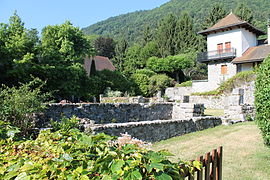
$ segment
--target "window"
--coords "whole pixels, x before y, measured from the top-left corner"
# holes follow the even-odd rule
[[[227,74],[227,65],[221,65],[221,74],[223,75]]]
[[[225,45],[225,50],[226,52],[230,52],[231,50],[231,42],[226,42]]]
[[[237,64],[237,73],[242,71],[242,64]]]
[[[219,54],[221,54],[223,50],[223,43],[219,43],[218,45],[217,43],[217,50]]]

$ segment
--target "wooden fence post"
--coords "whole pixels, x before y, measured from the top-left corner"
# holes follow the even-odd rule
[[[197,171],[197,180],[202,180],[203,178],[203,166],[202,169],[199,171]],[[201,163],[203,164],[203,156],[200,156],[200,158],[199,156],[197,160]]]
[[[210,152],[208,152],[207,154],[206,152],[205,161],[205,180],[210,180],[210,164],[211,160],[210,156]]]
[[[217,156],[218,156],[217,163],[217,175],[216,180],[222,180],[222,160],[223,152],[223,148],[221,145],[218,149]]]

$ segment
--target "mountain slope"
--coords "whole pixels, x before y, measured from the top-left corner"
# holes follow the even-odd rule
[[[253,12],[255,17],[255,25],[259,27],[264,29],[266,28],[267,18],[270,13],[270,0],[172,0],[159,7],[151,10],[138,11],[109,18],[109,19],[99,22],[83,29],[85,34],[96,34],[105,36],[109,36],[117,39],[122,37],[126,38],[130,42],[137,42],[140,40],[144,30],[147,25],[153,28],[157,26],[158,21],[168,14],[172,13],[178,16],[184,11],[187,11],[193,18],[196,29],[200,31],[200,24],[207,15],[210,9],[214,3],[218,2],[222,2],[225,8],[229,13],[231,9],[235,9],[238,3],[242,2],[246,3]]]

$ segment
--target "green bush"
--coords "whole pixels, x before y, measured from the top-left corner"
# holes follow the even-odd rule
[[[137,94],[140,94],[147,97],[152,96],[157,93],[157,91],[163,90],[167,87],[173,85],[173,79],[164,74],[158,74],[150,70],[146,69],[140,69],[142,70],[137,70],[135,74],[132,75],[132,79],[133,79],[138,88],[138,90]]]
[[[149,97],[147,96],[151,95],[149,93],[149,79],[150,77],[148,75],[140,73],[136,73],[132,75],[132,78],[136,85],[137,85],[136,94],[140,94],[141,95]]]
[[[61,130],[54,132],[47,130],[42,131],[35,140],[19,141],[14,141],[7,139],[0,139],[0,145],[1,149],[0,158],[0,179],[64,179],[79,179],[86,180],[90,179],[103,180],[124,179],[129,180],[152,179],[180,180],[188,171],[192,174],[195,168],[201,169],[200,163],[196,161],[189,163],[184,163],[184,167],[180,166],[183,162],[173,163],[168,160],[166,156],[171,155],[166,151],[161,151],[157,152],[147,149],[141,141],[135,139],[131,139],[126,135],[121,138],[115,139],[104,134],[93,135],[89,136],[75,129],[69,130]]]
[[[152,76],[149,80],[149,91],[151,95],[153,95],[157,93],[159,91],[164,91],[165,89],[166,88],[173,85],[173,81],[174,81],[173,79],[164,74],[159,74]]]
[[[184,82],[180,84],[176,84],[175,88],[176,87],[191,87],[192,85],[192,81],[187,81],[185,82]]]
[[[68,131],[72,129],[77,128],[78,130],[79,126],[79,121],[81,120],[75,116],[70,117],[72,118],[63,117],[60,122],[58,121],[51,120],[50,123],[54,131],[62,130],[63,131]]]
[[[263,138],[266,145],[270,146],[270,96],[270,57],[267,57],[261,65],[257,72],[256,84],[255,95],[256,118],[256,121],[262,133]]]
[[[46,105],[42,103],[49,97],[49,94],[41,94],[41,88],[44,84],[38,78],[26,84],[23,84],[19,87],[8,87],[3,85],[0,94],[0,120],[5,121],[3,122],[8,122],[12,125],[21,129],[22,135],[27,135],[31,128],[33,128],[35,124],[35,118],[36,114],[41,112],[45,109]]]
[[[114,91],[110,89],[112,88],[108,87],[107,87],[104,92],[104,97],[121,97],[123,93],[120,91]]]

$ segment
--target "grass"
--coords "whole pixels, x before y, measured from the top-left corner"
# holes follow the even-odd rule
[[[175,87],[191,87],[192,85],[192,81],[185,81],[187,82],[183,82],[180,84],[176,84]]]
[[[170,158],[175,162],[179,159],[186,160],[194,159],[220,146],[223,146],[223,179],[228,180],[263,180],[270,179],[270,148],[264,146],[260,133],[254,122],[248,122],[244,123],[228,126],[221,126],[214,128],[173,138],[153,144],[153,149],[157,150],[166,149],[176,155]]]
[[[222,109],[205,109],[204,114],[206,116],[223,116],[224,114],[224,110]]]

